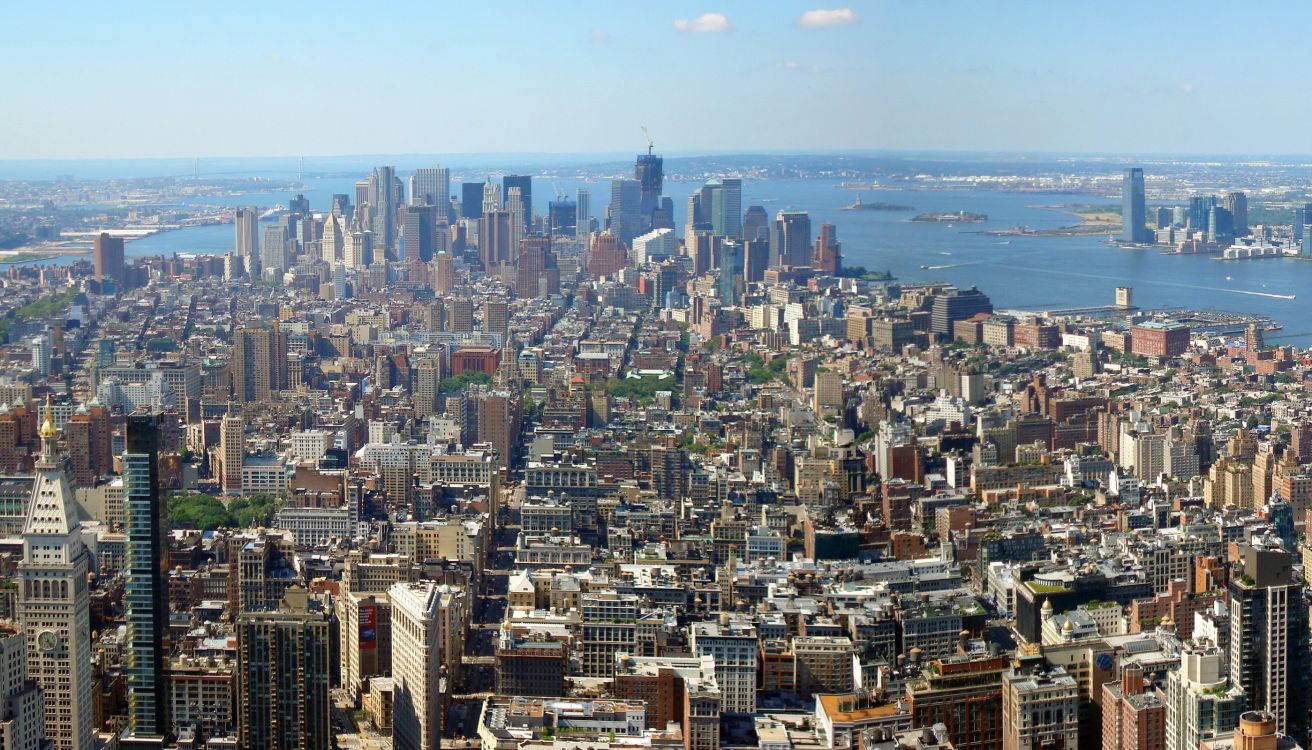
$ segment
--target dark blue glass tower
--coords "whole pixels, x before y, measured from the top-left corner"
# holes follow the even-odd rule
[[[125,590],[127,629],[127,661],[126,668],[129,708],[129,731],[137,738],[148,736],[162,737],[169,734],[166,636],[169,618],[166,573],[167,568],[166,523],[160,496],[157,464],[161,431],[159,415],[131,415],[126,420],[126,450],[123,457],[127,534],[127,573]]]
[[[1124,171],[1122,203],[1122,214],[1123,226],[1121,236],[1122,241],[1132,243],[1152,242],[1152,237],[1146,226],[1145,192],[1143,170],[1139,168],[1129,168]]]

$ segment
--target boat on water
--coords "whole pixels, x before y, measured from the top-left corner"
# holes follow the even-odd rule
[[[289,211],[287,207],[280,203],[260,214],[260,220],[264,220],[273,218],[287,214]]]

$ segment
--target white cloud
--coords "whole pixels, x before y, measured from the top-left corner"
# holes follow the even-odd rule
[[[589,37],[592,42],[597,43],[603,43],[609,40],[610,36],[607,32],[599,28],[593,28],[590,33]]]
[[[802,28],[827,28],[859,24],[859,18],[850,7],[832,9],[815,9],[806,11],[796,19],[795,26]]]
[[[733,27],[728,18],[724,14],[716,12],[707,12],[693,19],[677,19],[674,23],[674,28],[680,31],[699,33],[721,33],[733,31]]]
[[[820,75],[826,71],[817,65],[804,65],[794,60],[788,59],[784,59],[779,62],[780,69],[811,75]]]
[[[1194,85],[1191,83],[1184,83],[1181,87],[1182,92],[1188,94],[1193,93],[1194,89]]]

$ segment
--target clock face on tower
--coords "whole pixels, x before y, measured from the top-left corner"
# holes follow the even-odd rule
[[[37,639],[39,648],[43,651],[48,653],[57,650],[60,644],[60,637],[54,630],[45,630],[38,634]]]

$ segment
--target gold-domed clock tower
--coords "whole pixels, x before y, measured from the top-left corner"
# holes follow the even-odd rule
[[[93,742],[89,602],[88,553],[80,535],[74,495],[66,473],[66,463],[56,448],[59,434],[53,422],[53,410],[48,399],[40,432],[42,447],[35,469],[36,478],[23,529],[24,559],[19,564],[18,614],[27,639],[27,663],[29,676],[38,681],[44,692],[46,736],[58,750],[90,750]]]

